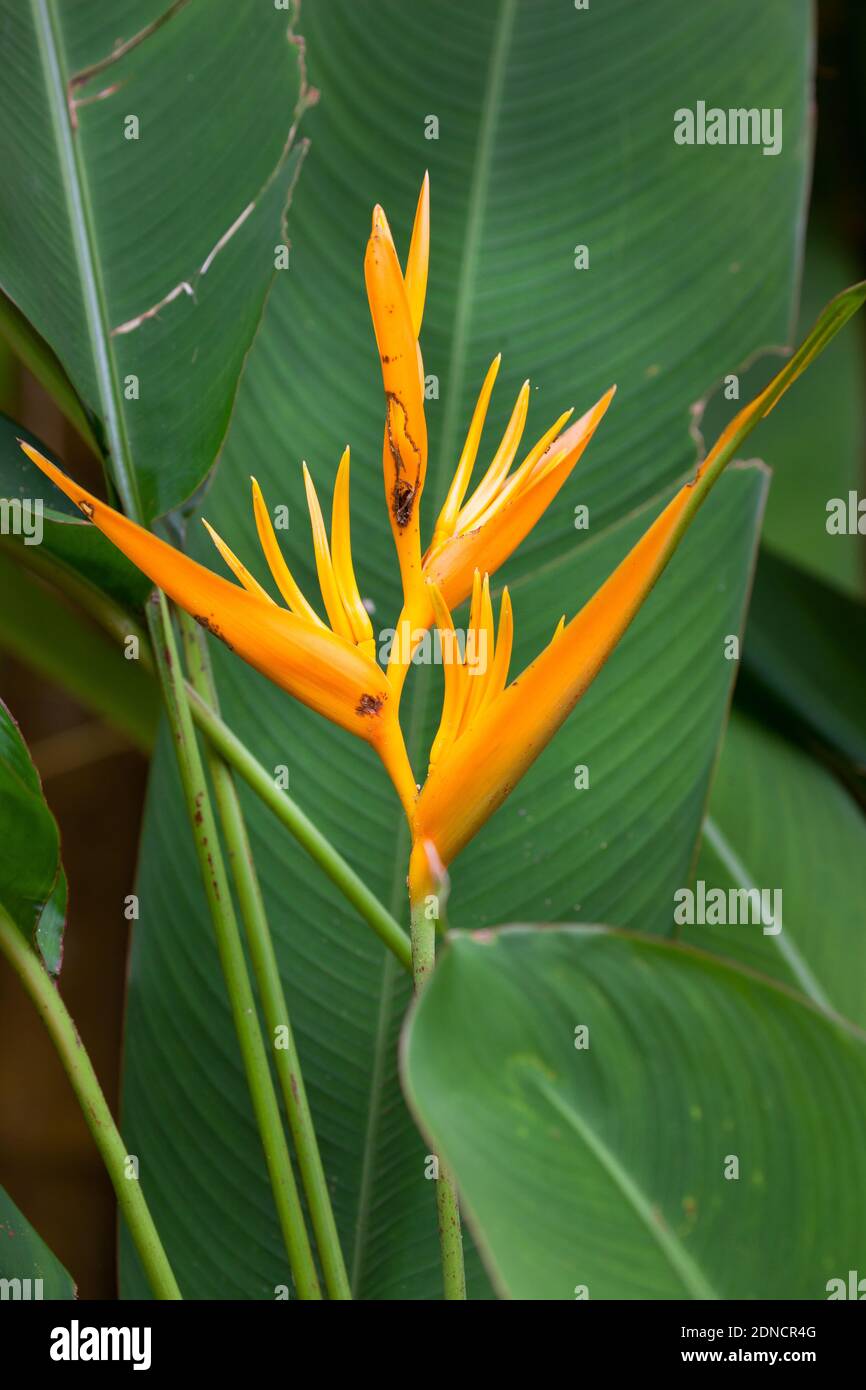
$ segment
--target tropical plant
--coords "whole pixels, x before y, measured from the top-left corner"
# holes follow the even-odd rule
[[[743,443],[864,302],[866,281],[835,294],[791,354],[695,460],[685,427],[688,407],[722,378],[738,401],[740,363],[787,332],[807,183],[808,5],[736,1],[740,31],[664,0],[675,29],[660,65],[642,58],[659,15],[622,0],[600,16],[517,0],[441,9],[442,29],[392,4],[338,4],[284,16],[252,4],[176,3],[157,19],[137,0],[108,22],[40,0],[5,15],[17,53],[7,111],[36,93],[10,172],[2,318],[10,341],[105,469],[104,499],[27,429],[5,422],[0,469],[9,516],[39,515],[41,544],[3,547],[24,599],[7,641],[38,664],[58,640],[57,591],[109,634],[114,659],[90,681],[74,642],[51,669],[147,745],[157,688],[162,702],[137,884],[122,1139],[57,988],[68,896],[57,828],[13,715],[0,710],[4,847],[0,869],[0,946],[45,1019],[112,1179],[123,1216],[122,1296],[335,1298],[822,1297],[828,1278],[857,1264],[866,1229],[856,1181],[830,1203],[824,1178],[840,1156],[859,1174],[866,1103],[866,1004],[847,959],[863,818],[831,772],[742,714],[731,722],[709,805],[706,800],[725,727],[767,486],[766,469],[741,460]],[[771,161],[755,149],[681,148],[672,137],[668,92],[686,85],[718,102],[783,110],[786,136]],[[858,741],[841,703],[816,708],[804,662],[786,691],[843,761]],[[494,385],[524,359],[556,400],[534,445],[521,452],[533,391],[525,380],[508,414]],[[839,888],[839,909],[816,930],[816,876],[801,856],[812,805]],[[677,916],[698,889],[759,907],[751,926]],[[11,1202],[28,1249],[66,1290],[69,1278]],[[814,582],[785,576],[770,558],[761,570],[783,590],[815,605]],[[609,106],[614,82],[633,86],[641,133]],[[760,885],[780,880],[794,915],[767,910]],[[337,457],[328,528],[318,489]],[[193,73],[175,104],[166,98],[166,74]],[[770,784],[803,812],[785,826]],[[382,95],[376,117],[366,108],[374,72]],[[213,543],[230,580],[202,561]],[[776,62],[755,64],[771,33]],[[555,110],[538,99],[539,64]],[[252,467],[252,507],[237,506]]]

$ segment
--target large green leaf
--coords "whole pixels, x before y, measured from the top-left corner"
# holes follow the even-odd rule
[[[18,564],[30,564],[62,580],[67,571],[83,579],[130,610],[140,609],[151,587],[150,582],[94,527],[85,521],[77,507],[57,489],[52,486],[18,446],[17,439],[21,438],[32,444],[54,462],[60,462],[46,445],[29,431],[7,417],[0,414],[0,501],[11,503],[8,545],[16,547]],[[38,541],[34,544],[38,505]]]
[[[382,391],[360,270],[373,202],[381,200],[404,249],[424,165],[432,171],[433,253],[423,344],[426,371],[439,377],[440,399],[428,402],[431,458],[423,510],[428,528],[450,478],[475,392],[496,349],[506,354],[483,452],[489,458],[523,376],[537,382],[530,427],[535,438],[565,405],[584,409],[615,379],[620,394],[577,474],[509,568],[517,622],[516,670],[613,567],[693,464],[689,405],[757,348],[787,336],[807,166],[808,7],[804,2],[713,6],[609,4],[582,12],[550,0],[407,5],[342,0],[304,11],[311,75],[323,98],[308,122],[315,149],[293,205],[293,271],[279,281],[248,364],[230,437],[206,513],[262,579],[247,491],[253,466],[270,504],[291,506],[290,556],[299,578],[315,593],[299,463],[305,456],[325,496],[345,441],[353,446],[353,535],[359,579],[381,630],[395,621],[400,596],[381,482]],[[723,638],[739,631],[765,482],[761,470],[734,470],[720,485],[635,626],[558,740],[455,868],[451,908],[461,926],[522,915],[554,921],[579,917],[667,930],[673,889],[686,878],[733,675]],[[154,1206],[182,1283],[200,1296],[270,1297],[282,1267],[261,1164],[179,807],[170,748],[165,740],[156,760],[139,887],[142,918],[132,958],[124,1119],[151,1175]],[[432,1194],[422,1175],[424,1150],[400,1097],[394,1047],[409,988],[401,973],[260,809],[249,805],[251,828],[341,1230],[360,1297],[438,1298],[440,1287]],[[268,767],[289,766],[292,792],[398,915],[406,915],[407,838],[391,791],[367,750],[311,717],[219,649],[215,654],[224,714]],[[681,148],[673,142],[673,109],[703,97],[727,105],[783,106],[786,143],[776,159],[753,148]],[[419,776],[440,700],[438,672],[417,668],[404,695],[405,728]],[[126,1252],[124,1291],[143,1293],[143,1280]],[[576,503],[590,505],[590,533],[574,530]],[[590,245],[590,271],[574,270],[575,244]],[[575,791],[575,764],[590,766],[590,791]],[[439,140],[424,140],[426,116],[439,116]],[[214,562],[203,537],[193,549]]]
[[[53,974],[59,973],[62,957],[62,936],[66,913],[66,882],[60,859],[60,843],[57,825],[44,799],[41,783],[17,724],[4,703],[0,702],[0,902],[30,944],[37,945],[47,969]]]
[[[823,1008],[832,1009],[866,1028],[866,934],[863,930],[863,904],[866,899],[866,822],[859,807],[831,775],[792,745],[740,715],[729,723],[710,801],[695,878],[706,890],[765,890],[761,920],[737,924],[681,925],[681,939],[731,957],[798,989]]]
[[[2,0],[6,74],[1,99],[4,183],[0,228],[4,249],[0,271],[3,289],[53,349],[88,411],[102,422],[108,446],[133,462],[142,509],[150,516],[173,507],[192,492],[211,466],[225,434],[240,372],[275,272],[275,247],[287,240],[282,218],[303,151],[293,135],[304,97],[301,47],[287,40],[287,10],[253,0],[114,0],[62,4],[55,0]]]
[[[743,702],[766,710],[774,722],[787,724],[795,734],[820,744],[859,774],[866,774],[866,672],[862,658],[866,643],[866,604],[762,547],[758,562],[743,653],[743,679],[737,691]]]
[[[68,378],[55,354],[17,307],[6,295],[0,295],[0,334],[5,341],[7,348],[36,378],[81,437],[97,453],[98,443],[82,406]]]
[[[0,1280],[9,1282],[8,1286],[4,1283],[4,1298],[60,1300],[73,1300],[76,1296],[75,1286],[70,1275],[16,1206],[4,1189],[0,1187]]]
[[[520,1299],[573,1299],[582,1285],[591,1299],[827,1298],[826,1282],[864,1264],[866,1223],[861,1195],[866,1175],[866,1035],[830,1021],[795,995],[700,952],[602,929],[515,927],[473,938],[455,934],[406,1032],[403,1069],[407,1097],[433,1149],[455,1171],[474,1230],[502,1293]]]

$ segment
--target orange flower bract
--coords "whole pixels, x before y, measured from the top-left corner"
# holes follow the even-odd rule
[[[335,631],[322,621],[302,596],[279,552],[258,485],[253,483],[257,525],[267,539],[264,553],[290,608],[281,608],[255,580],[219,537],[211,531],[221,554],[241,584],[230,583],[111,508],[67,477],[35,448],[20,441],[25,453],[117,548],[176,603],[257,670],[305,704],[375,747],[409,814],[416,791],[397,717],[397,705],[387,678],[368,651],[373,630],[361,620],[356,589],[347,593],[338,583],[325,540],[314,516],[314,536],[319,572],[327,577],[329,593],[325,597],[332,621],[339,621],[342,631]],[[343,548],[348,542],[347,520],[340,521],[337,501],[334,532],[339,565],[347,581],[350,562]]]
[[[410,894],[414,904],[441,881],[450,863],[509,794],[556,732],[604,664],[655,584],[700,505],[748,433],[863,302],[866,284],[855,285],[830,303],[802,345],[754,401],[739,411],[697,470],[576,616],[557,625],[549,643],[520,674],[508,682],[515,621],[507,588],[496,626],[489,578],[510,556],[562,488],[612,402],[614,387],[573,424],[570,410],[559,416],[514,467],[526,423],[530,385],[525,382],[491,462],[472,492],[469,488],[500,358],[490,365],[428,547],[422,552],[420,514],[427,464],[424,376],[419,340],[426,296],[430,239],[429,182],[424,176],[404,275],[384,211],[375,208],[363,266],[385,392],[383,463],[386,504],[402,579],[403,608],[387,673],[376,662],[374,632],[355,579],[350,536],[348,447],[337,471],[329,535],[310,473],[303,469],[324,618],[307,602],[285,561],[259,484],[252,479],[254,516],[261,547],[286,608],[281,608],[210,526],[211,537],[239,584],[219,577],[84,491],[31,446],[21,444],[28,456],[137,567],[246,661],[300,701],[374,746],[393,780],[411,826]],[[399,722],[400,693],[418,640],[435,623],[446,661],[442,716],[420,794],[412,775]],[[460,650],[450,611],[472,594],[464,652]]]

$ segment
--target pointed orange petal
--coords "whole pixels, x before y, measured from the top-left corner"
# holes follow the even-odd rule
[[[498,490],[507,474],[516,453],[525,426],[529,397],[529,380],[523,383],[501,442],[488,469],[469,500],[458,515],[457,528],[461,533],[471,528]]]
[[[294,579],[281,551],[267,507],[256,479],[251,477],[254,513],[259,540],[275,582],[290,610],[314,625],[325,627],[323,621],[308,602]]]
[[[275,602],[272,598],[231,550],[205,518],[202,518],[202,522],[222,558],[246,590],[267,602]]]
[[[465,700],[467,683],[466,672],[461,662],[457,637],[452,617],[437,586],[430,586],[430,595],[441,647],[444,676],[444,697],[439,727],[430,751],[429,764],[431,768],[450,748],[458,734]]]
[[[417,343],[404,283],[392,241],[381,232],[375,218],[365,257],[365,280],[382,370],[387,415],[385,460],[386,488],[392,525],[399,532],[405,531],[417,510],[417,501],[423,486],[427,460],[427,439],[422,385],[419,381]]]
[[[388,220],[383,208],[378,203],[374,208],[372,216],[372,223],[373,231],[386,239],[394,249],[396,254],[396,249]]]
[[[302,463],[303,475],[310,516],[316,566],[323,600],[333,631],[350,641],[354,640],[351,625],[344,609],[334,572],[324,521],[313,482],[306,464]]]
[[[533,474],[527,484],[501,506],[484,525],[454,537],[428,558],[425,568],[426,577],[439,585],[447,604],[453,609],[467,596],[475,568],[495,573],[531,530],[567,480],[592,437],[609,405],[615,388],[611,388],[599,402],[552,444],[548,471],[538,478]]]
[[[465,662],[467,676],[467,693],[461,721],[461,730],[468,727],[477,711],[483,706],[489,677],[494,660],[494,627],[488,574],[479,582],[480,577],[476,571],[467,642],[472,644],[468,647]]]
[[[471,722],[451,749],[451,756],[441,760],[426,784],[416,810],[416,833],[434,840],[446,865],[502,802],[545,747],[603,665],[641,605],[672,552],[687,499],[688,486],[677,495],[605,583],[521,675]]]
[[[474,526],[483,526],[516,494],[534,480],[534,470],[553,442],[559,438],[565,426],[573,413],[573,408],[563,413],[539,439],[511,476],[507,478],[502,486],[475,520]]]
[[[437,520],[429,551],[433,552],[454,533],[459,512],[464,500],[476,459],[492,391],[501,362],[501,352],[493,360],[488,370],[477,401],[462,452],[444,505]]]
[[[503,590],[501,602],[499,625],[495,645],[495,651],[492,668],[486,685],[481,708],[485,708],[495,700],[505,687],[507,681],[513,642],[513,611],[509,592],[507,585]]]
[[[334,574],[345,613],[350,625],[353,639],[372,660],[375,655],[374,635],[370,617],[362,602],[353,567],[351,548],[349,493],[350,481],[350,451],[347,445],[339,465],[332,502],[331,546]]]
[[[307,705],[381,749],[387,744],[395,769],[399,761],[394,740],[394,702],[384,674],[352,644],[320,625],[315,625],[217,575],[114,510],[74,482],[29,445],[21,445],[31,459],[129,559],[179,605],[251,665]],[[404,793],[407,787],[405,773],[402,777]]]
[[[429,175],[425,172],[418,201],[404,280],[414,335],[419,338],[423,315],[428,275],[430,234]]]

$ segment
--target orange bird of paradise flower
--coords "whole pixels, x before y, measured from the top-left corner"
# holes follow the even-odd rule
[[[344,450],[335,481],[330,538],[307,466],[303,468],[325,622],[296,584],[278,542],[259,485],[252,479],[254,516],[262,549],[285,606],[278,605],[210,526],[215,545],[239,584],[216,575],[82,489],[33,447],[20,442],[29,457],[125,555],[172,599],[257,669],[297,699],[375,747],[394,784],[412,828],[409,890],[413,906],[441,884],[448,866],[504,800],[557,731],[612,652],[663,571],[702,502],[747,435],[864,301],[866,281],[831,300],[806,339],[764,390],[735,416],[706,457],[604,583],[569,622],[560,621],[549,643],[520,675],[508,681],[514,622],[508,589],[503,590],[496,629],[489,580],[525,537],[567,480],[611,403],[613,386],[572,425],[569,411],[559,417],[512,470],[525,426],[529,383],[522,387],[499,446],[479,483],[466,500],[500,358],[495,358],[485,377],[455,473],[426,550],[421,547],[420,507],[428,461],[423,366],[419,341],[426,292],[429,254],[429,180],[424,177],[404,274],[384,212],[376,206],[364,264],[367,292],[382,371],[385,400],[383,467],[386,501],[403,587],[403,611],[387,672],[376,661],[373,629],[358,589],[352,559],[349,513],[349,449]],[[399,722],[399,696],[417,643],[433,624],[443,644],[445,683],[442,713],[423,787],[415,784]],[[451,611],[471,594],[466,659],[460,657]],[[469,653],[469,637],[490,659],[474,668]],[[401,623],[410,633],[400,641]]]

